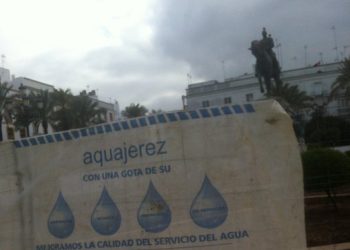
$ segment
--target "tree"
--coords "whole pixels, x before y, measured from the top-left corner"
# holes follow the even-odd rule
[[[332,85],[332,90],[330,95],[330,99],[334,99],[336,95],[339,91],[344,90],[345,97],[347,101],[350,99],[350,56],[349,58],[345,58],[345,59],[341,64],[340,69],[339,67],[340,74]]]
[[[305,91],[300,91],[297,85],[292,86],[287,83],[283,83],[282,81],[278,84],[271,86],[270,92],[265,95],[268,97],[272,97],[277,100],[286,111],[290,115],[293,120],[293,125],[295,133],[297,137],[304,137],[304,129],[305,121],[300,113],[304,109],[311,108],[313,98],[307,95]]]
[[[72,108],[74,96],[73,95],[69,89],[63,90],[65,89],[58,89],[60,90],[55,90],[52,94],[52,98],[54,105],[54,110],[52,114],[51,118],[53,122],[52,125],[56,131],[60,131],[67,130],[71,129],[73,126],[73,122],[75,114],[72,112]]]
[[[14,124],[16,129],[25,129],[26,131],[26,135],[29,136],[30,134],[30,126],[34,121],[35,117],[32,106],[30,104],[29,100],[29,96],[25,94],[21,94],[17,97],[19,97],[14,104],[13,110],[14,114],[15,120]]]
[[[0,81],[0,141],[3,141],[2,126],[2,122],[4,118],[8,122],[10,119],[11,118],[9,113],[9,106],[12,100],[11,96],[10,98],[9,96],[9,92],[10,92],[12,88],[11,84],[9,87],[8,83],[1,83]]]
[[[317,192],[325,192],[333,204],[335,208],[337,207],[336,202],[336,194],[337,188],[343,185],[350,183],[350,158],[344,154],[338,151],[330,149],[314,149],[302,153],[302,157],[304,177],[304,187],[306,191]]]
[[[287,83],[285,83],[281,82],[278,86],[273,85],[269,94],[266,94],[267,97],[272,97],[276,99],[283,107],[288,113],[293,114],[300,112],[302,109],[309,108],[311,107],[313,98],[307,95],[305,91],[300,91],[297,85],[292,86]]]
[[[164,111],[160,109],[157,110],[153,109],[151,110],[151,114],[157,114],[165,112]]]
[[[89,96],[82,92],[80,95],[76,96],[72,99],[71,109],[70,111],[72,115],[72,128],[79,128],[89,126],[91,125],[100,123],[105,122],[106,110],[103,108],[99,108],[98,106],[98,102],[90,98]]]
[[[325,147],[332,147],[337,146],[348,145],[350,141],[350,123],[347,121],[339,117],[327,116],[323,116],[315,115],[305,126],[305,141],[308,145],[312,146]]]
[[[30,93],[29,98],[29,102],[32,109],[32,111],[34,115],[33,123],[35,132],[33,133],[37,135],[40,124],[42,125],[44,131],[44,135],[48,133],[48,125],[52,122],[51,117],[53,110],[54,104],[51,97],[50,93],[46,90],[40,90],[39,92],[35,93],[34,92]]]
[[[122,111],[122,115],[128,118],[132,118],[136,117],[143,116],[148,112],[147,108],[142,105],[138,104],[135,104],[133,103],[128,106]]]

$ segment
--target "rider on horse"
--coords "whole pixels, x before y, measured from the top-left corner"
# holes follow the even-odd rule
[[[277,87],[281,83],[280,76],[280,67],[274,51],[272,50],[274,46],[274,42],[271,35],[267,36],[266,28],[263,28],[262,34],[263,38],[259,41],[252,41],[250,50],[251,50],[253,55],[257,58],[256,67],[256,75],[259,80],[261,92],[265,92],[262,83],[261,77],[264,77],[264,82],[266,86],[268,94],[269,94],[271,87],[272,82],[270,81],[272,77],[275,81]]]

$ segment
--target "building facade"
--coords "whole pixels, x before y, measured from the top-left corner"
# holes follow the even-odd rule
[[[235,103],[245,103],[260,100],[266,98],[263,93],[261,93],[258,81],[254,74],[243,74],[245,75],[227,79],[224,82],[212,81],[190,84],[186,90],[185,105],[185,109],[196,109],[202,107],[214,106]],[[322,105],[327,103],[331,92],[332,86],[336,78],[340,73],[339,71],[340,63],[333,63],[329,64],[325,64],[314,67],[308,67],[289,70],[281,72],[281,78],[283,82],[298,86],[299,90],[307,92],[305,93],[314,98],[315,105]],[[326,107],[327,115],[341,116],[345,116],[349,114],[349,110],[346,106],[343,95],[339,94],[335,100],[328,103]]]
[[[24,77],[15,77],[13,76],[10,80],[10,71],[8,70],[4,71],[4,69],[0,68],[0,72],[6,72],[5,76],[0,79],[7,79],[1,83],[7,82],[9,86],[13,86],[8,96],[18,94],[22,91],[24,91],[26,95],[32,92],[37,92],[41,90],[52,92],[55,90],[54,86],[52,85],[41,82],[31,79]],[[17,130],[16,129],[13,123],[9,123],[4,118],[1,122],[1,126],[3,138],[4,141],[8,140],[12,140],[24,137],[29,136],[34,134],[34,127],[32,126],[29,127],[29,135],[27,133],[25,129],[21,129]],[[41,124],[38,129],[38,133],[43,133],[43,129]],[[51,133],[54,131],[50,125],[48,128],[48,132]]]
[[[20,92],[24,92],[24,94],[28,95],[32,92],[38,92],[42,90],[45,91],[52,92],[56,89],[53,85],[45,83],[39,81],[24,77],[18,77],[10,76],[10,72],[8,69],[0,68],[0,82],[2,83],[7,82],[9,86],[13,86],[8,96],[19,94]],[[32,125],[29,128],[29,136],[27,131],[23,129],[16,130],[14,124],[3,119],[4,120],[0,121],[1,125],[0,129],[2,129],[3,141],[12,140],[34,135],[35,131]],[[91,91],[85,94],[95,102],[97,102],[97,107],[106,109],[105,119],[103,119],[107,122],[111,122],[119,119],[119,106],[117,101],[114,103],[109,103],[98,99],[95,91]],[[41,135],[44,131],[41,124],[38,129],[38,133]],[[48,129],[48,133],[54,132],[53,128],[49,125]]]

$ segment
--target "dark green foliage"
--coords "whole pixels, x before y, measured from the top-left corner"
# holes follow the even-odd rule
[[[44,131],[44,135],[48,133],[48,125],[52,122],[51,117],[53,110],[54,104],[50,93],[46,90],[41,90],[38,92],[32,92],[29,96],[29,101],[34,117],[33,121],[34,127],[34,134],[37,134],[40,124],[42,125]]]
[[[300,110],[311,106],[312,97],[308,96],[304,91],[299,90],[298,86],[296,85],[290,85],[287,83],[280,82],[280,84],[272,86],[270,93],[265,96],[275,98],[283,107],[288,113],[293,114],[299,112]]]
[[[350,157],[350,151],[348,151],[344,152],[345,155],[349,157]]]
[[[340,74],[336,79],[332,86],[331,99],[335,97],[338,91],[340,90],[344,91],[346,99],[349,100],[350,98],[350,58],[345,58],[345,59],[342,63],[340,69],[339,67]]]
[[[122,115],[128,118],[132,118],[136,117],[143,116],[148,112],[147,108],[142,105],[138,104],[135,104],[133,103],[126,107],[124,111],[122,111]]]
[[[9,107],[12,101],[11,97],[9,97],[9,92],[11,91],[12,87],[13,86],[10,86],[6,83],[1,83],[0,81],[0,141],[4,140],[3,139],[2,129],[1,129],[3,118],[4,118],[7,120],[11,119],[10,118],[9,111]]]
[[[309,146],[326,147],[332,147],[336,146],[349,145],[350,141],[350,123],[343,119],[338,117],[327,116],[325,117],[319,116],[315,116],[305,125],[305,141]]]
[[[336,188],[346,184],[350,184],[350,158],[344,154],[336,150],[328,149],[322,148],[324,149],[316,149],[307,151],[302,153],[302,157],[304,177],[304,187],[306,191],[321,192],[326,192],[328,196],[336,207],[335,197],[336,193]]]
[[[300,112],[304,109],[311,107],[313,98],[307,95],[305,91],[300,91],[297,85],[289,85],[288,83],[284,83],[280,80],[279,84],[272,85],[271,89],[269,94],[266,94],[267,97],[271,97],[278,101],[281,105],[291,117],[293,120],[293,126],[295,133],[297,137],[304,137],[304,128],[305,122],[302,117]]]
[[[22,94],[21,98],[16,101],[13,108],[15,119],[14,125],[17,130],[20,129],[24,128],[26,131],[26,135],[29,136],[30,132],[30,125],[34,120],[35,116],[31,106],[29,102],[28,96]]]
[[[69,89],[66,90],[60,89],[56,90],[52,93],[52,97],[55,104],[55,110],[52,115],[53,125],[56,131],[60,131],[65,130],[90,126],[91,125],[100,123],[105,121],[105,116],[106,110],[98,107],[98,102],[89,97],[83,90],[78,96],[73,96]]]
[[[74,127],[73,124],[73,119],[74,115],[71,111],[71,104],[74,97],[70,90],[68,89],[64,90],[62,89],[58,89],[60,90],[55,90],[52,94],[52,98],[55,105],[54,112],[52,113],[53,127],[56,131],[60,131],[67,130]]]
[[[42,124],[45,135],[48,131],[48,125],[50,124],[57,131],[65,130],[84,127],[103,122],[105,121],[106,110],[98,107],[98,102],[82,92],[79,96],[74,96],[69,89],[66,90],[60,89],[51,93],[47,91],[33,92],[28,95],[22,94],[18,96],[17,101],[14,107],[15,125],[17,129],[26,128],[28,135],[29,133],[29,126],[33,123],[34,130],[34,134],[38,133],[39,126]]]
[[[92,100],[91,98],[86,95],[82,94],[79,95],[74,97],[72,100],[70,111],[73,117],[72,122],[73,120],[72,128],[79,128],[89,126],[95,124],[101,123],[105,121],[105,116],[106,110],[99,108],[98,105],[97,101]]]

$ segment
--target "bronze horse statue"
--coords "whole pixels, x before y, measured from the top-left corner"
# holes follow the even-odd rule
[[[267,37],[265,27],[262,32],[263,36],[263,39],[259,41],[257,40],[252,41],[250,49],[252,54],[256,57],[255,74],[259,81],[261,94],[265,92],[263,84],[262,79],[263,78],[266,89],[268,95],[271,94],[272,80],[273,78],[277,88],[281,85],[280,72],[280,67],[275,54],[272,49],[274,46],[271,36]]]

